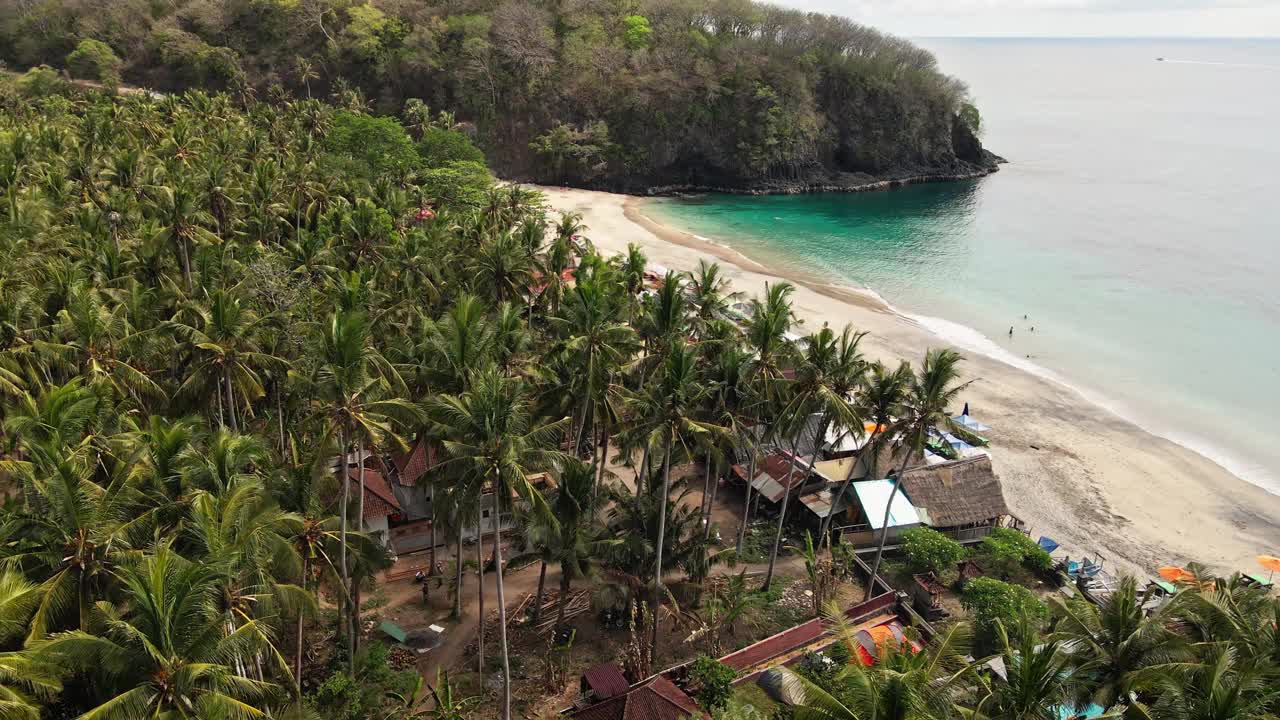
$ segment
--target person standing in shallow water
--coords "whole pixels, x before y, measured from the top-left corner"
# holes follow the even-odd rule
[[[1013,336],[1013,327],[1011,326],[1008,333],[1009,337],[1012,338]]]

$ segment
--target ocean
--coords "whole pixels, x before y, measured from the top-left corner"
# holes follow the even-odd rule
[[[967,81],[983,119],[983,144],[1009,161],[998,173],[981,180],[913,186],[887,192],[764,197],[726,196],[655,200],[644,207],[651,218],[824,281],[867,287],[965,352],[980,352],[1064,382],[1146,429],[1192,448],[1247,480],[1280,495],[1280,442],[1274,435],[1274,410],[1280,407],[1280,69],[1280,40],[1144,40],[928,39],[916,41],[936,53],[943,70]]]

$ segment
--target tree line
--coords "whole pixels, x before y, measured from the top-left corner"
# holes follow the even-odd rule
[[[162,4],[139,0],[40,0],[0,6],[0,58],[19,70],[42,63],[110,84],[123,80],[160,90],[278,88],[300,98],[352,87],[362,90],[380,112],[395,112],[410,97],[461,118],[500,174],[508,177],[635,191],[674,186],[782,189],[807,185],[847,185],[875,177],[970,173],[994,167],[978,138],[980,120],[962,82],[941,72],[929,51],[850,20],[742,0],[644,0],[623,6],[601,0],[471,0],[459,3],[334,0],[181,0]]]

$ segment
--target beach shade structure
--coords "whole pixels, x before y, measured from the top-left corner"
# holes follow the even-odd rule
[[[854,643],[858,660],[865,666],[872,666],[887,645],[894,649],[905,652],[914,652],[919,649],[910,641],[906,637],[900,625],[894,621],[884,624],[860,630],[854,635]]]
[[[952,421],[957,425],[975,433],[985,433],[990,432],[992,428],[967,414],[967,412],[960,415],[953,417]]]
[[[1059,544],[1052,539],[1046,536],[1041,536],[1037,542],[1038,546],[1046,552],[1051,553],[1059,548]]]
[[[1273,579],[1275,572],[1280,571],[1280,556],[1265,555],[1259,555],[1256,559],[1260,566],[1269,571],[1269,581]]]
[[[1161,577],[1168,581],[1176,583],[1183,582],[1190,582],[1195,579],[1195,575],[1184,568],[1172,566],[1163,566],[1157,570]]]

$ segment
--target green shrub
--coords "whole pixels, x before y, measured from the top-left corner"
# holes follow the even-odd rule
[[[120,83],[120,73],[123,63],[108,45],[97,40],[86,39],[80,42],[75,50],[66,56],[67,67],[73,77],[100,82],[111,89]]]
[[[20,77],[17,83],[20,94],[26,98],[40,98],[64,94],[67,89],[67,84],[59,75],[57,71],[46,65],[41,65],[30,69]]]
[[[731,693],[731,685],[736,676],[736,670],[704,654],[694,661],[690,670],[690,678],[696,691],[694,696],[701,707],[710,712],[726,706]]]
[[[335,113],[324,143],[325,149],[348,165],[351,172],[355,172],[368,179],[390,173],[402,173],[416,167],[419,163],[419,157],[412,140],[400,122],[394,118],[365,115],[343,110]]]
[[[418,153],[426,167],[440,167],[452,162],[470,162],[483,163],[485,159],[482,151],[474,145],[466,135],[458,131],[432,127],[424,128],[422,137],[418,144]]]
[[[963,546],[958,542],[938,531],[928,527],[917,527],[904,532],[901,537],[902,546],[908,565],[912,572],[932,571],[936,574],[953,568],[966,554]]]
[[[1025,617],[1034,625],[1047,616],[1047,607],[1027,588],[990,578],[975,578],[966,585],[961,598],[961,605],[972,614],[979,644],[989,646],[998,622],[1011,632],[1019,625],[1019,620]]]
[[[1048,553],[1029,537],[1015,530],[1007,528],[996,528],[981,544],[979,551],[984,567],[988,570],[1007,578],[1016,574],[1017,570],[1024,569],[1034,572],[1045,572],[1051,568],[1052,561]]]

